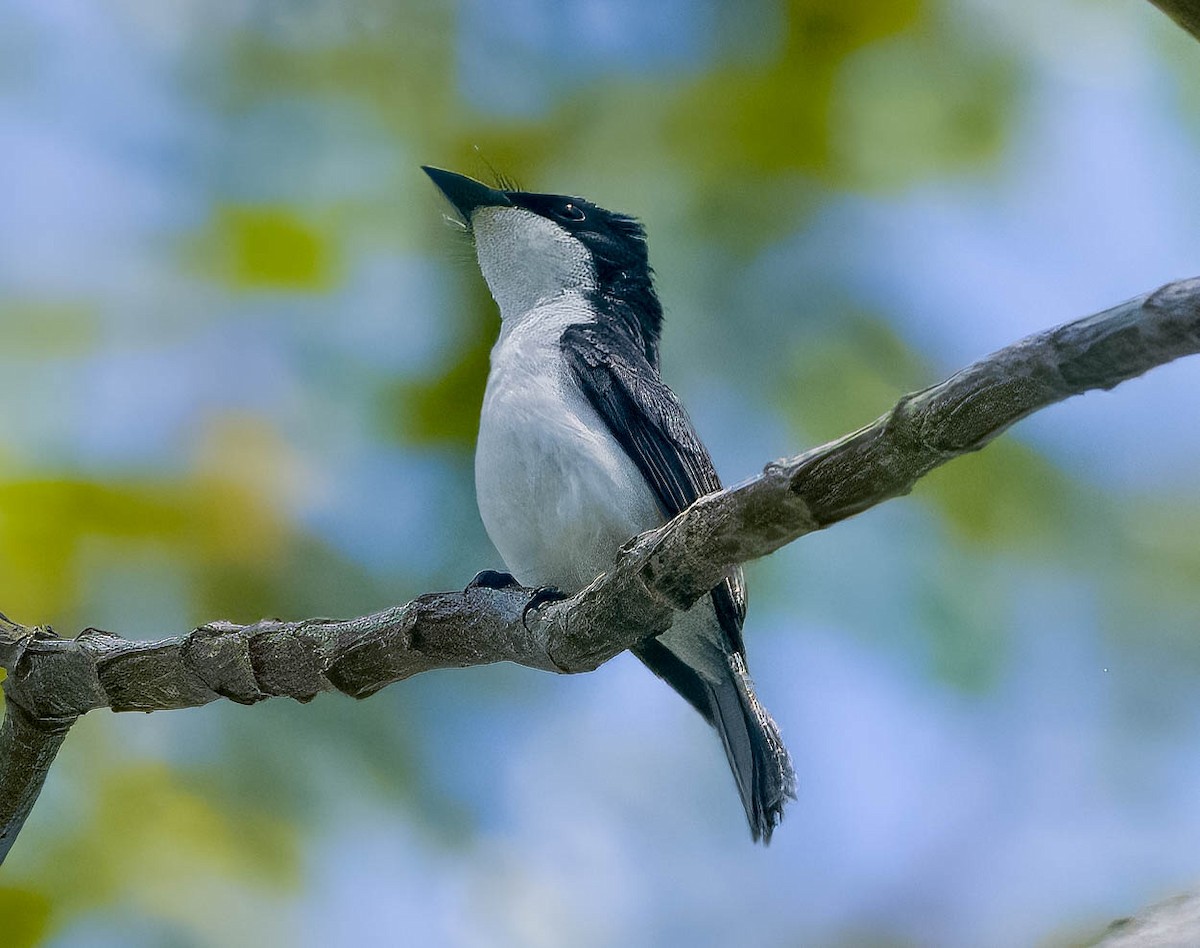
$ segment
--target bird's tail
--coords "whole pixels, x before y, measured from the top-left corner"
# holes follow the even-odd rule
[[[754,840],[769,843],[773,830],[781,820],[786,800],[795,798],[795,776],[792,764],[776,723],[759,702],[741,655],[734,653],[727,656],[729,679],[716,685],[709,685],[714,725],[722,740],[746,813]]]
[[[777,725],[757,699],[742,656],[736,652],[713,656],[714,661],[704,663],[706,674],[697,669],[694,654],[686,662],[660,638],[647,640],[634,649],[635,654],[657,675],[668,683],[698,710],[720,735],[747,817],[754,840],[769,843],[773,830],[781,820],[785,801],[795,798],[795,774]],[[721,659],[724,667],[712,667]]]

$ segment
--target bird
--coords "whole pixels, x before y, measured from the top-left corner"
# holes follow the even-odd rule
[[[705,494],[721,489],[720,479],[680,400],[661,379],[659,350],[663,310],[655,290],[645,230],[637,218],[607,210],[581,197],[524,191],[503,180],[495,188],[457,172],[421,166],[458,215],[454,221],[471,236],[479,268],[501,315],[501,328],[491,353],[475,455],[475,491],[483,525],[509,572],[483,571],[474,582],[494,586],[518,582],[538,588],[542,598],[576,593],[613,565],[619,549],[633,536],[663,524]],[[656,637],[647,637],[630,650],[695,709],[719,734],[755,841],[769,842],[788,800],[795,798],[795,772],[778,727],[757,698],[747,667],[743,633],[747,589],[739,568]]]

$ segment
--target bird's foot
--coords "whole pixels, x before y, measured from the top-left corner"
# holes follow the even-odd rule
[[[549,602],[560,601],[570,598],[569,594],[565,593],[557,586],[543,586],[535,589],[522,613],[522,623],[527,628],[527,617],[530,612],[538,610],[543,605]]]
[[[477,573],[465,589],[482,588],[501,590],[521,585],[511,573],[489,569],[485,569]]]

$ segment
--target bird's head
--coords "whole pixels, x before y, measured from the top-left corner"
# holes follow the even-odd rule
[[[613,309],[641,335],[650,355],[655,355],[662,311],[653,290],[644,229],[636,219],[598,206],[579,197],[493,188],[466,176],[426,166],[424,170],[450,202],[472,235],[481,271],[504,319],[523,314],[542,302],[572,291],[588,295],[600,310]]]

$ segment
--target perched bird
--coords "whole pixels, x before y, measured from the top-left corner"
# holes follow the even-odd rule
[[[493,188],[454,172],[424,167],[472,235],[478,263],[502,317],[500,336],[492,351],[475,459],[477,501],[486,530],[511,573],[524,584],[576,592],[612,566],[619,547],[632,536],[659,525],[722,484],[680,401],[659,377],[659,349],[662,309],[654,289],[645,233],[638,221],[576,197]],[[747,598],[740,569],[684,614],[677,615],[670,629],[635,646],[634,655],[685,698],[720,734],[755,840],[769,841],[786,799],[794,797],[794,772],[776,724],[759,703],[747,671],[742,633]]]

